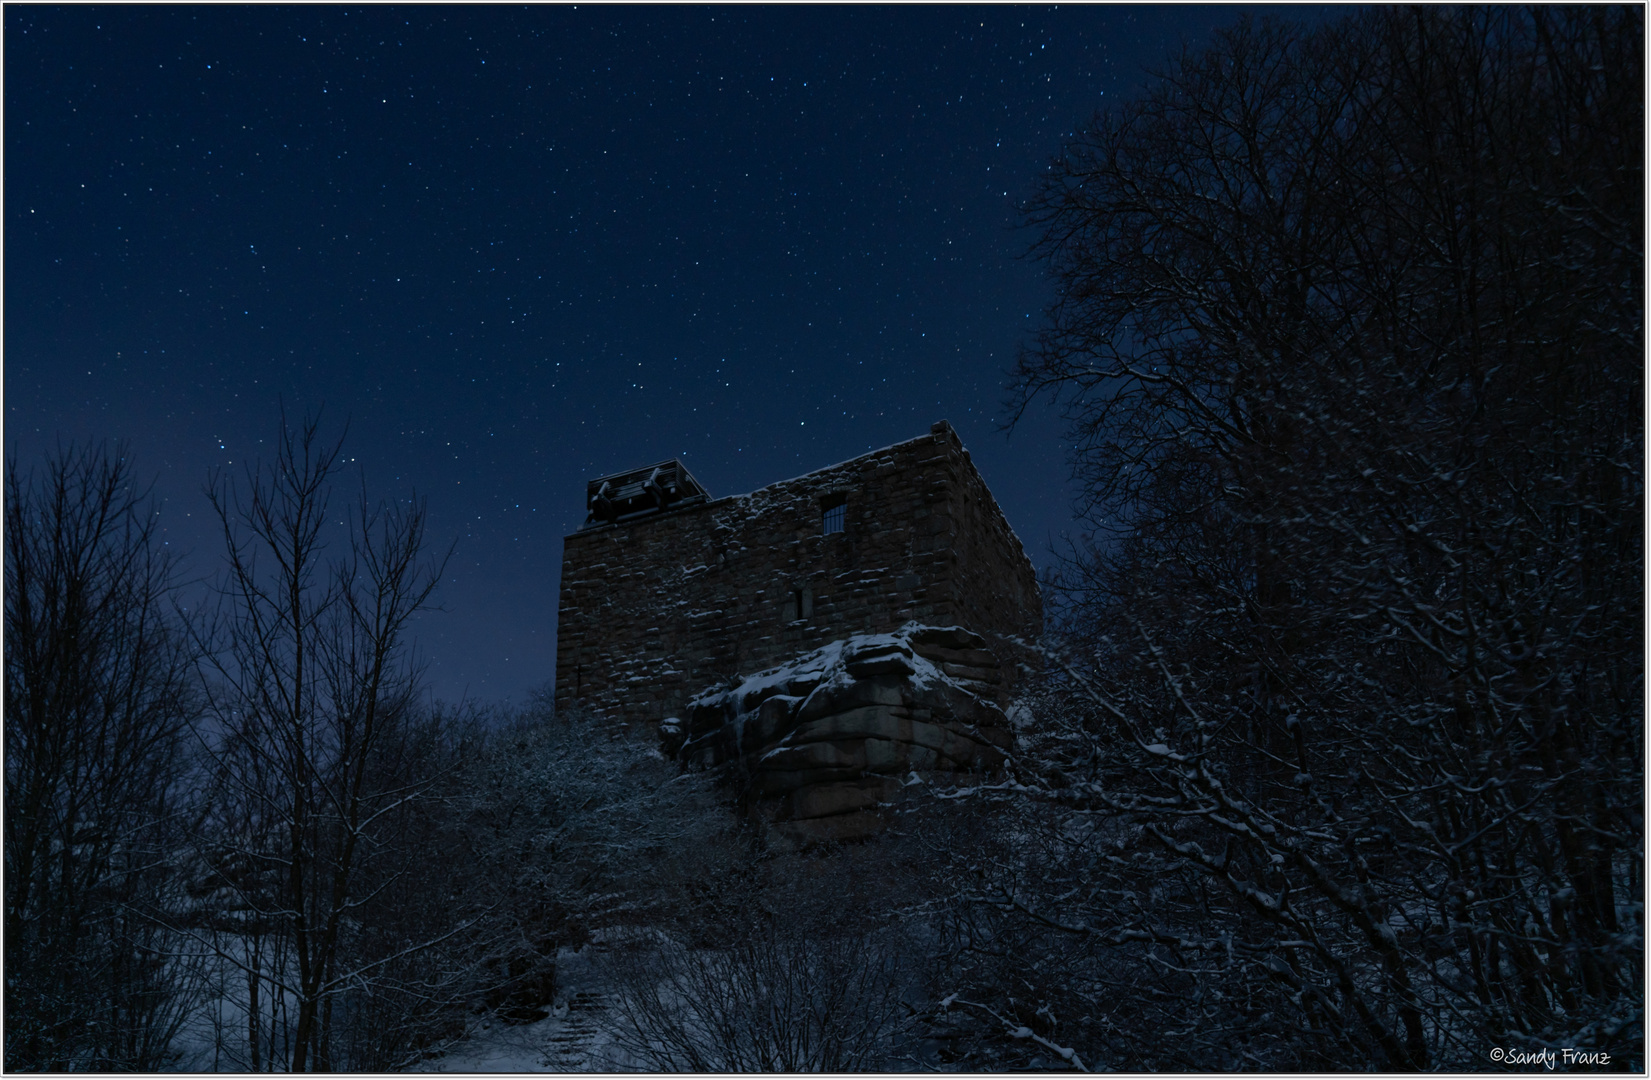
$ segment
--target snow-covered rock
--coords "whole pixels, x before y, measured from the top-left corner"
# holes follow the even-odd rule
[[[937,783],[966,775],[990,774],[1001,766],[1011,740],[1001,666],[981,637],[963,628],[909,625],[894,633],[861,635],[838,641],[730,685],[703,692],[688,702],[684,717],[664,720],[660,730],[665,751],[691,767],[715,767],[732,761],[742,782],[751,813],[782,836],[801,842],[864,838],[882,829],[888,808],[913,777]]]

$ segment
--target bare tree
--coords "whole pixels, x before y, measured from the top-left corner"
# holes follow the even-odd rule
[[[331,506],[331,488],[339,469],[339,443],[323,442],[313,419],[291,429],[284,422],[269,468],[248,468],[244,490],[219,477],[209,491],[221,521],[229,560],[209,684],[216,814],[208,858],[219,871],[215,883],[234,895],[245,929],[265,936],[270,947],[249,948],[246,935],[216,953],[248,979],[248,1067],[334,1068],[335,1029],[342,998],[365,991],[403,957],[461,932],[463,924],[432,927],[373,951],[361,948],[378,900],[421,859],[407,834],[409,808],[430,791],[441,770],[416,708],[419,670],[410,653],[408,621],[429,602],[445,560],[424,560],[425,509],[418,499],[372,503],[363,491],[344,515]]]
[[[5,518],[5,825],[6,1067],[10,1069],[159,1069],[168,1064],[172,1038],[188,1008],[187,975],[150,916],[171,883],[170,853],[181,835],[179,790],[186,761],[183,743],[200,711],[193,679],[193,655],[171,605],[174,562],[156,542],[157,509],[136,483],[123,446],[62,448],[38,471],[20,477],[15,460],[7,466]]]
[[[1063,576],[1072,651],[1043,708],[1050,740],[1022,774],[1050,812],[1040,888],[983,883],[976,898],[1000,918],[1122,958],[1169,1015],[1221,1036],[1180,1046],[1183,1065],[1209,1067],[1240,1046],[1266,1067],[1484,1067],[1491,1047],[1569,1045],[1637,1062],[1642,1051],[1642,679],[1642,13],[1637,8],[1379,9],[1309,32],[1246,23],[1172,68],[1144,98],[1102,115],[1051,169],[1030,211],[1058,289],[1047,327],[1018,370],[1019,403],[1052,394],[1072,421],[1095,539]],[[1094,1031],[1096,1061],[1128,1051]]]
[[[618,1050],[660,1071],[721,1072],[839,1072],[884,1068],[891,1057],[891,1042],[903,1017],[896,955],[874,936],[821,936],[785,933],[767,921],[741,928],[735,940],[719,948],[691,948],[667,938],[614,961],[617,989],[608,1026]]]

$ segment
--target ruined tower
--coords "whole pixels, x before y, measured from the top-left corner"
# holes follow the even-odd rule
[[[927,434],[745,495],[713,499],[677,461],[590,481],[586,525],[565,538],[558,624],[555,702],[560,711],[577,703],[620,722],[655,722],[675,714],[696,693],[850,635],[891,631],[911,622],[968,628],[1009,653],[1041,632],[1042,610],[1034,569],[950,424],[940,420]]]

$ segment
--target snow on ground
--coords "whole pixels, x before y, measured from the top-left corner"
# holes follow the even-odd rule
[[[440,1057],[421,1062],[408,1071],[456,1074],[636,1071],[642,1066],[619,1053],[599,1024],[608,1000],[599,973],[599,947],[576,951],[561,949],[557,956],[557,992],[549,1018],[530,1024],[506,1024],[494,1017],[478,1018],[466,1037]]]
[[[420,1063],[409,1070],[417,1072],[466,1073],[526,1073],[550,1071],[548,1055],[552,1034],[558,1032],[566,1019],[553,1016],[533,1024],[507,1025],[495,1020],[485,1021],[474,1026],[466,1038],[441,1057]]]

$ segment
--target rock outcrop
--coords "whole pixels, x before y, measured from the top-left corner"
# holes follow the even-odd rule
[[[981,637],[963,628],[908,625],[895,633],[856,636],[830,644],[732,685],[703,692],[689,701],[685,717],[665,719],[660,728],[666,752],[688,765],[709,768],[731,763],[752,813],[780,836],[802,843],[869,837],[883,828],[889,808],[912,778],[941,783],[997,771],[1011,740],[1003,670]]]

